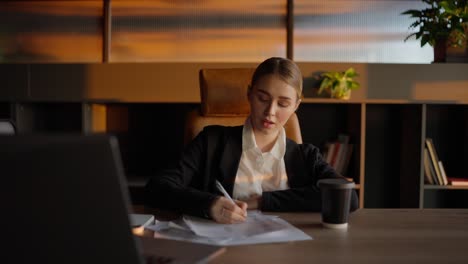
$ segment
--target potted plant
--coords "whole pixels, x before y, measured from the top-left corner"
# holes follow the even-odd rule
[[[434,47],[434,62],[445,62],[446,54],[446,49],[448,45],[455,47],[466,45],[466,31],[468,27],[468,0],[421,0],[430,6],[421,10],[408,10],[402,13],[416,19],[409,27],[417,30],[406,37],[405,41],[414,36],[421,41],[421,47],[428,44]]]
[[[342,99],[349,99],[351,95],[351,91],[360,87],[360,84],[353,79],[358,75],[355,70],[351,67],[345,71],[341,72],[332,71],[323,73],[321,74],[322,80],[318,91],[318,95],[325,91],[329,94],[331,98]]]

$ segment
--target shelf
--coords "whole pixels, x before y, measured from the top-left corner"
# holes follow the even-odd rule
[[[307,104],[311,103],[314,104],[420,104],[443,105],[448,105],[446,104],[455,105],[464,105],[468,104],[468,101],[464,100],[450,100],[452,101],[444,100],[417,100],[395,99],[359,99],[357,100],[352,98],[348,100],[327,98],[315,97],[304,97],[301,102]]]
[[[352,99],[346,100],[339,99],[325,98],[317,98],[307,97],[302,99],[302,103],[327,104],[363,104],[361,103],[370,104],[404,104],[415,103],[408,100],[403,100],[381,99],[376,99],[356,100]]]
[[[14,116],[17,127],[18,133],[78,133],[82,132],[83,120],[82,103],[72,103],[60,102],[46,103],[42,102],[38,103],[26,103],[22,102],[15,105],[15,112]]]
[[[360,206],[368,208],[468,208],[468,186],[448,186],[424,185],[424,171],[421,160],[425,137],[431,137],[448,175],[468,175],[468,167],[464,165],[468,156],[468,105],[444,103],[424,103],[406,100],[341,100],[322,98],[305,98],[297,113],[300,123],[303,142],[312,144],[323,150],[326,142],[335,141],[340,133],[348,134],[354,147],[346,176],[354,180],[359,197]],[[144,198],[142,190],[148,176],[177,161],[184,146],[183,142],[186,115],[199,105],[195,103],[152,103],[66,102],[24,102],[0,102],[0,117],[13,119],[21,133],[103,132],[115,135],[118,139],[132,200],[142,202]]]
[[[444,186],[436,185],[431,185],[425,184],[424,187],[424,189],[437,190],[468,190],[468,186],[456,186],[448,185]]]
[[[423,208],[468,208],[468,193],[467,188],[451,188],[452,186],[438,186],[443,188],[434,188],[424,189],[424,201]]]
[[[374,104],[370,105],[366,105],[365,130],[365,207],[372,208],[396,208],[400,207],[411,208],[419,207],[419,192],[420,158],[421,126],[422,106],[415,104]]]
[[[425,137],[432,139],[439,159],[443,164],[447,176],[468,175],[468,169],[466,165],[466,157],[468,157],[468,140],[466,136],[468,133],[468,105],[443,104],[426,104],[426,119]],[[468,186],[456,186],[448,185],[444,186],[424,184],[423,188],[422,199],[424,208],[428,207],[433,208],[459,207],[468,208]]]
[[[466,162],[468,155],[468,100],[467,86],[468,80],[468,64],[449,63],[429,64],[333,63],[299,62],[299,66],[304,77],[304,94],[311,97],[305,97],[297,111],[304,143],[312,143],[323,150],[325,142],[335,140],[339,133],[349,134],[354,148],[346,175],[354,180],[359,191],[360,206],[375,208],[468,206],[468,188],[451,186],[424,186],[424,171],[421,160],[425,137],[432,138],[449,177],[454,176],[468,177]],[[0,91],[0,118],[12,119],[20,133],[83,133],[102,132],[115,135],[119,141],[125,171],[128,175],[129,187],[136,191],[131,196],[142,198],[137,190],[142,188],[145,176],[152,175],[178,158],[183,147],[186,114],[201,103],[198,71],[203,68],[250,68],[258,65],[253,62],[159,62],[139,63],[5,63],[1,65],[0,76],[4,83]],[[343,68],[352,66],[359,70],[361,89],[353,91],[350,101],[317,97],[309,78],[319,71]]]

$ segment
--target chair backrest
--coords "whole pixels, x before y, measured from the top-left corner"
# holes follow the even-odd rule
[[[228,68],[224,69],[203,69],[199,71],[199,76],[201,99],[201,108],[193,111],[188,115],[186,126],[185,143],[189,142],[192,139],[207,125],[219,125],[232,126],[243,125],[250,112],[250,108],[247,96],[247,90],[254,72],[255,68]],[[298,119],[295,112],[286,123],[285,128],[287,137],[298,143],[302,143],[302,138]]]
[[[0,119],[0,135],[12,135],[16,134],[16,129],[13,123],[9,120],[4,119]]]

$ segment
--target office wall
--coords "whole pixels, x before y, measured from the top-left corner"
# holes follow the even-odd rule
[[[0,78],[2,82],[0,92],[0,101],[68,101],[72,102],[89,101],[144,103],[200,103],[198,76],[199,69],[204,68],[254,67],[256,63],[126,63],[110,64],[92,63],[90,64],[0,64]],[[314,80],[314,76],[322,71],[335,70],[343,70],[353,66],[359,74],[358,80],[361,84],[361,89],[353,91],[352,100],[385,99],[417,101],[468,102],[468,64],[380,64],[346,63],[298,63],[304,75],[304,93],[306,97],[317,97]]]

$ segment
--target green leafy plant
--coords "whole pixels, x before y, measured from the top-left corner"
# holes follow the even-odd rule
[[[402,13],[416,19],[409,27],[419,30],[417,32],[413,32],[405,38],[405,41],[414,36],[421,41],[421,47],[427,44],[435,46],[438,41],[441,41],[455,47],[466,45],[466,30],[468,26],[468,0],[421,0],[430,6],[421,10],[408,10]]]
[[[351,90],[358,89],[361,85],[353,79],[359,75],[355,71],[352,67],[343,72],[332,71],[321,74],[322,79],[319,90],[318,89],[318,94],[320,94],[324,91],[328,92],[332,98],[345,99],[349,99]]]

